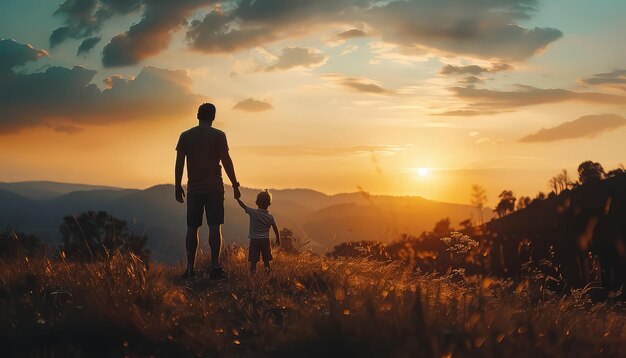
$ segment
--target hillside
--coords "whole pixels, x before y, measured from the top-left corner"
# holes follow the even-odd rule
[[[626,355],[626,316],[618,304],[593,304],[579,291],[565,296],[545,291],[537,281],[519,283],[475,277],[460,282],[445,276],[423,275],[401,264],[382,264],[375,261],[325,258],[315,255],[276,255],[272,273],[248,274],[245,251],[232,247],[226,254],[223,262],[230,278],[217,282],[209,280],[203,270],[197,279],[182,281],[178,277],[183,267],[151,263],[149,271],[136,259],[116,255],[111,261],[82,264],[37,259],[24,262],[0,262],[0,339],[4,356],[167,357],[479,357],[622,357]],[[207,260],[201,260],[200,267],[207,267]]]
[[[329,195],[307,189],[288,189],[283,190],[272,190],[274,201],[270,209],[276,217],[280,227],[291,227],[298,235],[311,239],[311,248],[319,252],[324,252],[338,243],[354,240],[375,240],[384,242],[397,238],[401,233],[416,234],[432,229],[435,222],[449,216],[453,225],[477,214],[476,209],[470,206],[436,202],[419,197],[403,197],[377,196],[360,193]],[[0,197],[0,227],[9,225],[20,231],[35,235],[54,245],[58,238],[58,227],[65,215],[76,215],[89,210],[97,211],[104,210],[127,221],[134,232],[146,234],[149,238],[148,244],[155,259],[163,261],[178,261],[184,254],[185,206],[176,202],[173,197],[173,185],[158,185],[144,190],[130,189],[104,189],[75,191],[41,199],[31,199],[6,190]],[[232,189],[227,186],[225,196],[226,223],[223,228],[225,243],[245,244],[247,239],[248,218],[232,199]],[[249,205],[254,205],[257,189],[242,188],[242,198]],[[46,183],[41,189],[33,188],[34,192],[44,192],[52,186]],[[27,186],[9,185],[15,188],[34,187],[30,182]],[[487,218],[493,214],[486,208],[484,213]],[[60,184],[56,187],[69,188]],[[201,234],[206,238],[206,230]]]
[[[616,289],[626,282],[626,205],[626,174],[621,174],[604,180],[587,183],[571,190],[567,190],[498,219],[493,220],[486,225],[493,238],[493,271],[498,274],[507,273],[511,275],[519,274],[522,264],[529,258],[536,262],[545,259],[553,259],[561,266],[560,271],[574,287],[583,287],[595,280],[601,281],[604,288]],[[599,262],[600,271],[594,270],[596,257]]]

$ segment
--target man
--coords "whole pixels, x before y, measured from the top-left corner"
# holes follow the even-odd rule
[[[202,223],[202,217],[205,212],[209,228],[209,241],[212,265],[210,279],[219,279],[226,278],[226,274],[220,265],[220,255],[222,239],[221,226],[224,222],[224,188],[221,171],[220,161],[232,184],[235,199],[240,198],[239,184],[236,179],[234,167],[228,151],[229,150],[225,133],[212,127],[212,123],[215,118],[216,108],[212,103],[204,103],[199,107],[197,117],[199,121],[199,125],[181,133],[176,149],[177,153],[175,168],[175,197],[178,202],[183,203],[185,195],[181,182],[186,157],[187,163],[188,182],[187,191],[187,232],[186,236],[187,268],[182,277],[186,278],[195,277],[195,261],[198,244],[198,230]]]

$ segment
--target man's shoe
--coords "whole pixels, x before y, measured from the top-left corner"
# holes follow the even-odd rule
[[[195,270],[191,270],[187,269],[181,277],[183,279],[188,279],[193,278],[197,275],[196,274]]]
[[[225,271],[220,267],[221,268],[215,268],[211,270],[209,277],[210,280],[218,280],[225,279],[228,277]]]

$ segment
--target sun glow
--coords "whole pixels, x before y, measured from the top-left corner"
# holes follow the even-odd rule
[[[430,169],[428,168],[416,168],[415,171],[420,177],[425,177],[430,174]]]

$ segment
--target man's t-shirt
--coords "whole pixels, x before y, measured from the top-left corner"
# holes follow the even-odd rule
[[[200,125],[192,128],[186,131],[181,134],[177,145],[176,150],[185,154],[187,159],[188,187],[187,189],[189,193],[219,193],[224,191],[220,161],[222,155],[226,154],[229,148],[227,142],[225,133],[212,127]]]
[[[266,210],[262,209],[258,209],[252,208],[246,206],[245,211],[250,217],[249,234],[249,239],[262,239],[269,238],[269,229],[275,222],[273,215]]]

